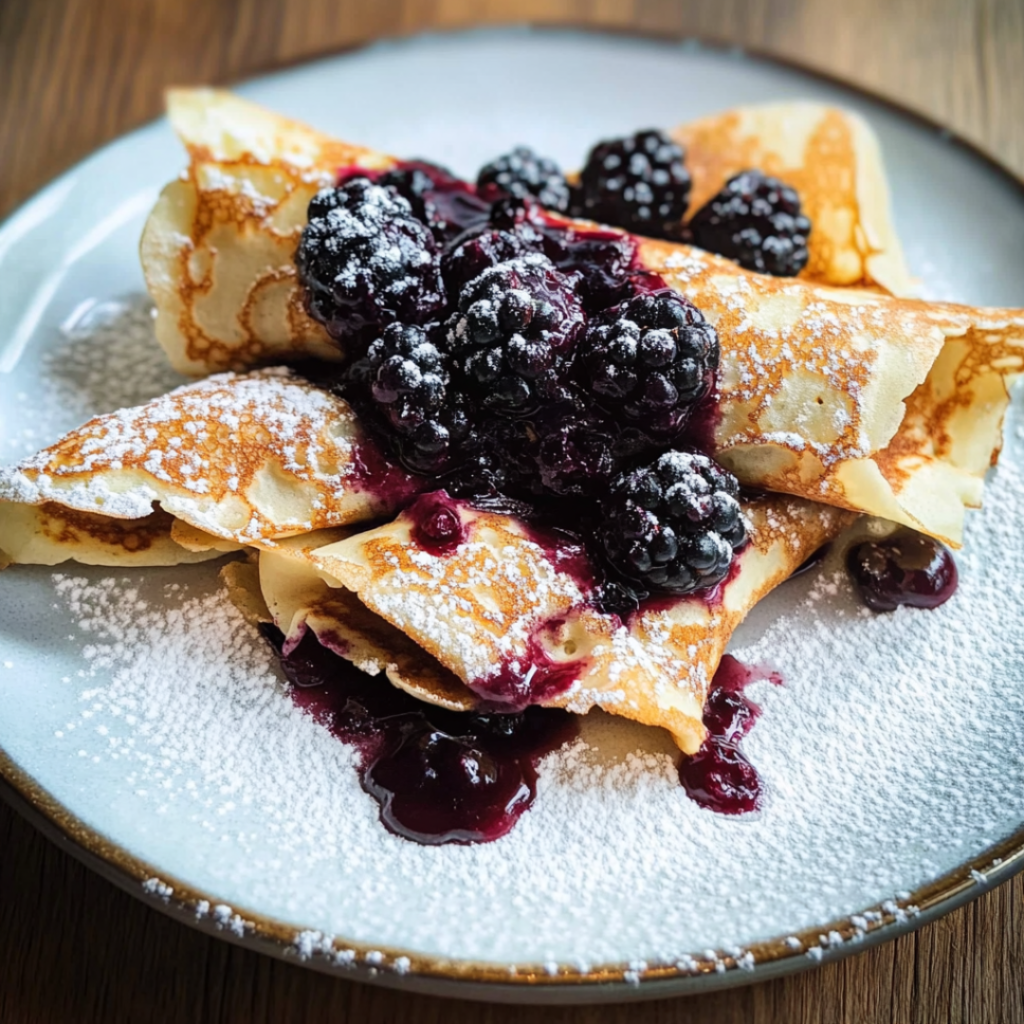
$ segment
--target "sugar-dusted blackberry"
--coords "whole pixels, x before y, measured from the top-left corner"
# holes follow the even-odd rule
[[[663,439],[677,436],[695,407],[712,389],[721,352],[717,334],[698,309],[676,291],[662,289],[635,297],[605,312],[590,323],[577,355],[577,375],[581,385],[593,394],[597,402],[613,413]]]
[[[457,372],[471,399],[487,410],[502,416],[521,416],[562,396],[564,370],[586,321],[575,287],[576,280],[560,273],[546,257],[533,253],[488,268],[462,288],[456,312],[448,319],[448,339]]]
[[[528,196],[534,197],[543,207],[563,213],[569,208],[570,196],[569,186],[558,164],[549,158],[540,156],[529,147],[519,146],[484,166],[479,173],[476,186],[482,191],[491,188],[520,198]]]
[[[578,195],[579,214],[591,219],[621,227],[640,234],[657,237],[677,237],[689,201],[691,178],[685,166],[683,149],[659,130],[645,130],[625,138],[603,141],[592,149],[581,174]]]
[[[448,360],[436,344],[438,338],[419,326],[396,324],[388,325],[380,337],[371,344],[364,359],[355,364],[349,374],[352,385],[361,393],[357,400],[370,404],[371,410],[391,434],[395,448],[408,468],[418,472],[436,471],[449,464],[456,449],[468,434],[470,423],[464,404],[452,385]]]
[[[726,577],[736,548],[746,539],[738,498],[739,486],[735,477],[704,455],[672,450],[661,455],[655,462],[617,476],[612,483],[610,496],[602,503],[603,519],[597,531],[610,565],[622,576],[652,589],[684,594],[715,585]]]
[[[296,257],[299,278],[306,290],[309,312],[337,340],[346,340],[370,328],[380,328],[392,322],[423,322],[435,316],[445,304],[445,291],[440,271],[440,251],[430,231],[413,214],[408,201],[390,187],[381,186],[359,176],[336,188],[323,189],[310,201],[307,225],[303,231]]]
[[[811,228],[810,220],[802,214],[799,197],[796,190],[758,170],[747,170],[732,177],[720,192],[695,214],[688,225],[688,235],[697,246],[734,260],[747,269],[777,276],[795,276],[806,266],[808,259],[808,238]]]

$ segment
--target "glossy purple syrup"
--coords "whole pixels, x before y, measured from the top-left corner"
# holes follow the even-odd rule
[[[903,529],[885,539],[861,543],[850,550],[847,557],[848,569],[865,604],[876,612],[891,611],[902,605],[931,609],[938,607],[950,599],[958,587],[958,572],[951,552],[940,542],[909,529]]]
[[[709,393],[694,409],[686,425],[684,440],[687,445],[695,450],[714,458],[716,450],[715,432],[721,422],[722,414],[717,381]]]
[[[378,444],[369,438],[363,437],[354,446],[351,461],[351,474],[346,482],[353,490],[374,495],[389,511],[397,511],[430,485],[430,481],[421,476],[414,475],[388,459]]]
[[[353,178],[364,177],[376,182],[393,172],[421,170],[434,182],[425,197],[430,208],[424,219],[441,242],[448,242],[469,230],[485,226],[492,204],[477,195],[475,186],[453,176],[443,168],[425,161],[411,160],[397,162],[389,168],[369,169],[355,166],[339,169],[336,178],[336,187]],[[419,203],[412,199],[415,214],[425,214]]]
[[[529,540],[541,548],[547,560],[557,572],[569,576],[586,597],[590,595],[594,589],[597,581],[595,570],[584,543],[578,536],[564,529],[535,521],[526,521],[521,523]]]
[[[580,659],[564,663],[555,662],[547,653],[539,638],[546,632],[555,633],[565,620],[555,619],[544,623],[528,641],[524,656],[506,658],[494,673],[484,678],[471,681],[468,685],[489,704],[510,711],[520,711],[553,698],[568,691],[585,665]]]
[[[752,812],[760,806],[761,782],[755,769],[739,749],[740,740],[747,734],[761,712],[761,708],[742,693],[750,682],[765,679],[778,685],[783,681],[778,673],[747,667],[730,655],[724,655],[713,680],[705,707],[703,720],[709,734],[697,753],[682,760],[679,769],[680,780],[689,797],[701,806],[720,813],[735,815]]]
[[[449,497],[443,489],[419,496],[403,515],[412,522],[411,539],[415,544],[432,555],[441,556],[451,554],[465,538],[465,530],[460,517],[458,503]]]
[[[320,644],[310,631],[288,654],[282,654],[282,633],[269,625],[263,631],[280,656],[293,701],[342,740],[355,746],[360,754],[359,772],[362,786],[379,804],[382,823],[395,834],[423,844],[490,842],[508,833],[535,798],[538,760],[578,735],[575,716],[557,709],[529,708],[520,714],[508,715],[451,712],[427,705],[391,685],[383,676],[371,677]]]

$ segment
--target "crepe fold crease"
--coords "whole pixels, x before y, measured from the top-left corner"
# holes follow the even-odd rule
[[[705,737],[702,715],[708,688],[732,632],[752,606],[855,518],[851,513],[783,496],[773,496],[744,503],[750,538],[727,581],[713,594],[660,600],[626,620],[595,610],[581,581],[515,517],[458,504],[464,539],[451,554],[431,555],[413,542],[411,518],[404,514],[382,528],[341,536],[334,531],[260,546],[259,575],[262,598],[292,646],[310,629],[324,644],[373,674],[384,672],[392,682],[421,699],[461,710],[494,702],[493,678],[509,663],[520,681],[541,668],[558,671],[566,688],[542,695],[533,702],[582,714],[594,706],[635,721],[668,729],[683,752],[694,753]]]
[[[763,153],[766,162],[802,182],[812,206],[823,211],[844,166],[854,184],[846,191],[853,218],[822,214],[816,227],[819,251],[846,252],[836,266],[850,263],[851,238],[858,239],[861,274],[831,269],[824,255],[810,280],[773,278],[745,272],[731,262],[683,245],[642,240],[640,261],[693,301],[717,326],[722,348],[722,383],[708,448],[746,484],[889,518],[960,546],[965,508],[980,505],[983,476],[998,454],[1009,385],[1024,367],[1024,311],[916,301],[872,291],[829,286],[848,283],[908,286],[891,221],[876,142],[863,122],[845,115],[844,143],[835,141],[839,123],[826,108],[777,106],[724,115],[679,132],[691,140],[703,190],[749,154]],[[143,267],[157,310],[157,334],[175,367],[193,375],[283,357],[339,358],[342,353],[305,314],[293,261],[309,198],[344,166],[387,167],[392,158],[331,139],[224,93],[200,90],[169,93],[168,112],[190,155],[184,177],[168,186],[149,219],[142,242]],[[815,176],[807,163],[817,156],[831,161],[829,174]],[[834,141],[827,146],[813,141],[823,133]],[[770,147],[763,139],[771,130],[777,136]]]

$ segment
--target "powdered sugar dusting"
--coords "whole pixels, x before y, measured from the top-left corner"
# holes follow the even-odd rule
[[[172,370],[153,336],[153,306],[148,296],[133,296],[118,300],[86,301],[73,311],[61,325],[59,343],[40,351],[31,393],[14,389],[3,395],[6,408],[0,411],[0,464],[18,459],[58,439],[61,434],[94,416],[153,399],[187,381]]]
[[[167,512],[215,535],[242,542],[320,528],[369,517],[383,509],[383,502],[361,488],[355,451],[360,435],[353,412],[341,399],[309,383],[285,368],[271,368],[243,374],[220,374],[180,388],[147,403],[94,418],[56,444],[0,472],[0,499],[35,504],[52,500],[75,508],[130,519],[148,515],[158,500]]]

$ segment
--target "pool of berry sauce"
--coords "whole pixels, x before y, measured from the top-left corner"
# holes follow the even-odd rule
[[[696,754],[682,759],[679,768],[679,778],[688,796],[701,806],[719,813],[737,815],[758,810],[762,794],[762,784],[756,770],[740,749],[740,741],[750,731],[762,709],[743,694],[745,689],[752,682],[766,680],[776,685],[782,685],[782,677],[776,672],[766,668],[745,665],[730,655],[724,655],[712,681],[702,719],[709,734]]]
[[[383,676],[372,677],[321,644],[310,630],[285,654],[282,633],[273,626],[264,626],[264,634],[280,658],[292,701],[342,740],[355,746],[359,756],[358,771],[363,789],[379,804],[381,821],[392,833],[425,845],[491,842],[508,833],[535,799],[538,761],[578,735],[577,717],[562,710],[531,707],[516,715],[481,714],[449,711],[428,705],[390,684]]]

